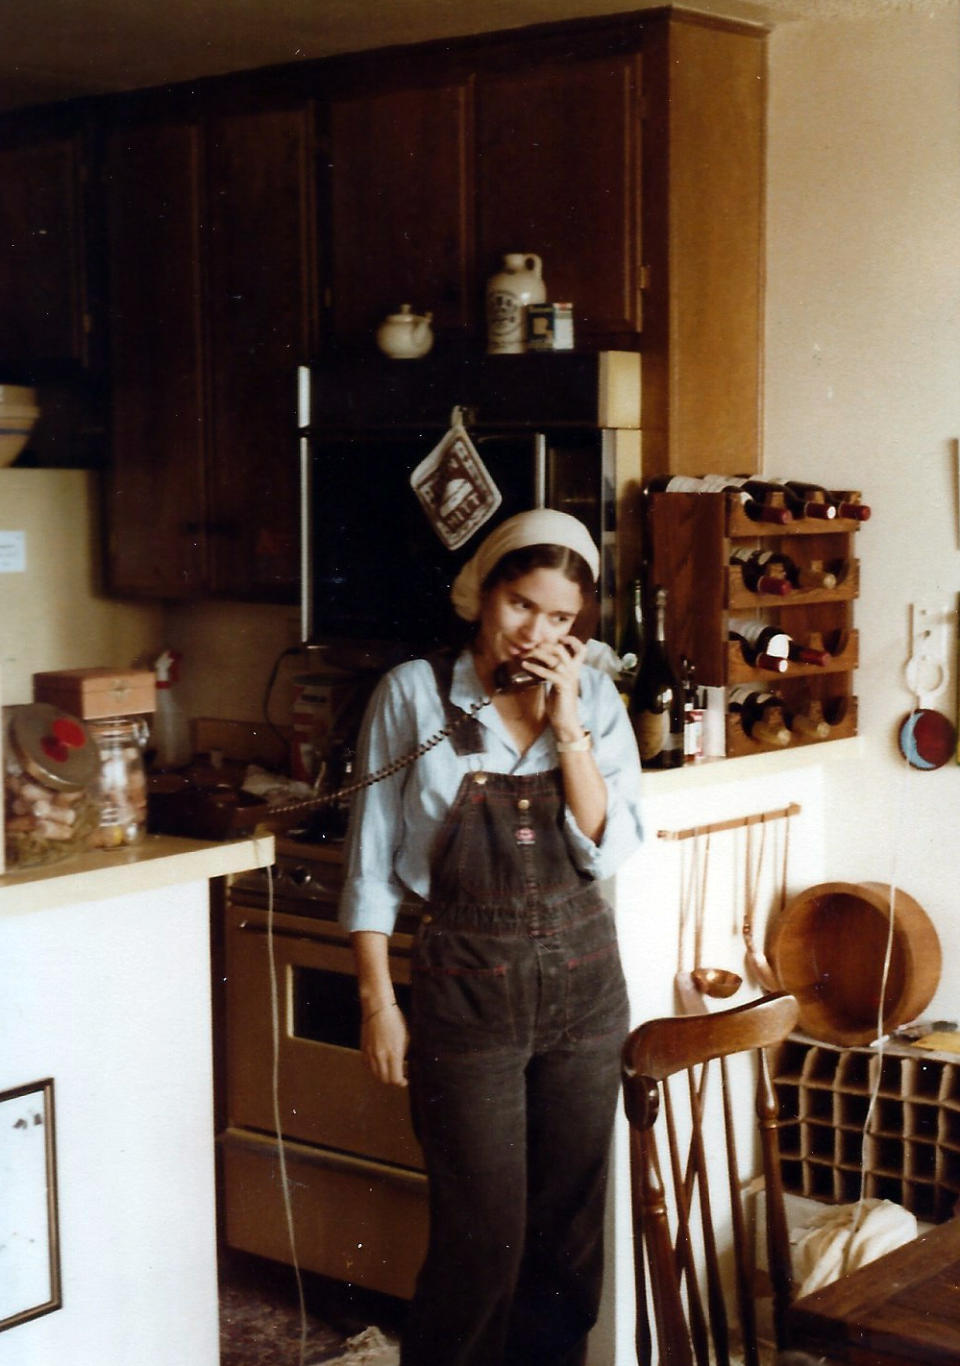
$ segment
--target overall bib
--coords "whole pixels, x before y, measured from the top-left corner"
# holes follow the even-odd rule
[[[430,1241],[402,1338],[402,1366],[582,1366],[587,1334],[595,1321],[602,1282],[605,1189],[612,1126],[618,1098],[620,1049],[628,1028],[627,1000],[611,911],[592,882],[576,869],[565,846],[563,786],[559,769],[528,775],[466,773],[433,850],[431,892],[413,952],[409,1076],[414,1125],[425,1155],[430,1195]],[[476,721],[453,733],[459,753],[483,750],[482,729]]]

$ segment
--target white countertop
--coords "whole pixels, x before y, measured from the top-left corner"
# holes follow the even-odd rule
[[[274,863],[274,836],[264,835],[234,841],[212,842],[149,834],[142,843],[111,851],[91,851],[48,866],[12,871],[0,877],[0,915],[4,916],[133,894],[166,886],[210,879]]]

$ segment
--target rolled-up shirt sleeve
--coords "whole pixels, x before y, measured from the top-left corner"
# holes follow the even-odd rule
[[[391,934],[405,890],[394,872],[396,852],[404,836],[403,801],[404,771],[400,771],[354,794],[351,804],[344,886],[340,901],[339,920],[349,931],[368,930]],[[384,677],[370,700],[358,741],[356,772],[360,777],[377,771],[416,744],[415,720],[392,675]]]
[[[641,844],[643,833],[640,804],[641,786],[641,770],[636,742],[626,709],[611,679],[605,675],[592,671],[593,688],[581,700],[583,723],[591,732],[595,759],[607,788],[607,811],[600,842],[595,843],[581,831],[568,807],[565,816],[566,835],[572,859],[581,871],[597,879],[610,877]]]

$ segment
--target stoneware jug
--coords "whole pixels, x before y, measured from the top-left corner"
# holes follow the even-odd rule
[[[376,338],[380,350],[390,357],[396,359],[420,358],[428,353],[433,345],[432,313],[417,315],[412,312],[411,305],[404,303],[398,312],[387,316],[377,329]]]
[[[543,280],[541,258],[534,254],[508,253],[504,256],[502,269],[488,279],[486,290],[487,354],[515,354],[525,351],[525,308],[527,304],[545,302],[546,288]]]

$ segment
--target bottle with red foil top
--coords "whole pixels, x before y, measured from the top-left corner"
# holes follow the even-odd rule
[[[764,595],[785,596],[791,593],[792,585],[789,576],[790,558],[780,553],[738,546],[730,553],[730,564],[741,568],[744,585],[748,591]]]
[[[863,502],[859,491],[851,490],[831,490],[813,483],[795,480],[775,480],[785,484],[799,498],[813,502],[821,501],[834,508],[836,516],[848,520],[866,521],[870,518],[872,509]]]
[[[822,635],[818,633],[810,633],[805,643],[791,639],[789,647],[789,659],[793,662],[821,667],[825,667],[832,657],[830,651],[825,648]]]
[[[756,620],[741,618],[731,618],[728,624],[729,637],[738,641],[744,660],[753,667],[772,672],[783,673],[788,669],[791,641],[789,635],[779,627]]]
[[[758,500],[742,487],[743,479],[718,475],[698,476],[656,476],[645,484],[645,493],[663,492],[728,493],[735,495],[742,505],[744,513],[750,520],[782,525],[788,523],[793,519],[787,506],[772,506]]]

